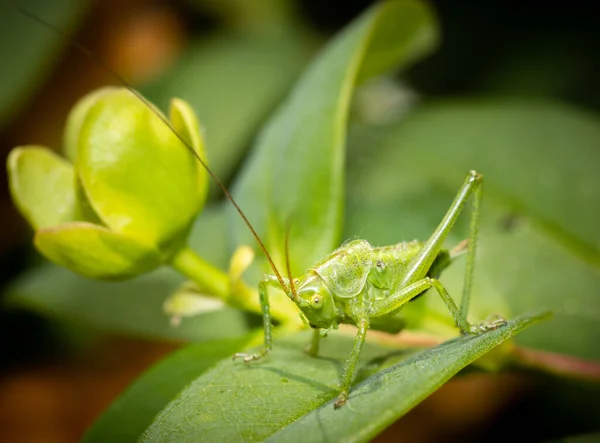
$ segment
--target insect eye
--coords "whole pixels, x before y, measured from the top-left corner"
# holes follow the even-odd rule
[[[323,298],[320,294],[316,294],[312,296],[311,303],[311,307],[314,309],[321,309],[323,306]]]

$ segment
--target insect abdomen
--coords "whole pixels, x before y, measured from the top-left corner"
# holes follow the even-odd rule
[[[409,242],[403,242],[388,246],[372,248],[372,253],[373,267],[368,281],[378,288],[393,289],[399,284],[406,270],[407,265],[412,258],[418,253],[422,246],[422,242],[416,240]]]

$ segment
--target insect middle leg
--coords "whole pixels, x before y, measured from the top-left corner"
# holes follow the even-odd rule
[[[345,404],[348,398],[350,389],[354,376],[359,357],[366,338],[366,334],[369,327],[369,323],[367,319],[362,319],[357,324],[358,328],[358,332],[355,338],[354,346],[349,360],[348,361],[341,379],[340,386],[341,391],[334,405],[335,409],[339,408]]]
[[[311,341],[307,347],[306,351],[310,356],[315,357],[318,355],[321,336],[321,331],[318,327],[312,330],[314,331],[313,332]]]
[[[476,334],[484,332],[489,329],[494,329],[500,325],[497,323],[491,323],[489,327],[479,325],[475,326],[471,326],[463,316],[446,289],[438,280],[428,277],[422,279],[403,288],[386,298],[373,303],[367,312],[369,318],[382,316],[397,309],[418,295],[433,287],[438,293],[446,305],[462,334]],[[355,339],[354,347],[341,381],[341,392],[338,398],[334,404],[334,408],[338,408],[345,404],[348,398],[350,387],[354,376],[359,355],[365,340],[366,334],[369,324],[367,320],[361,320],[358,325],[358,333]]]

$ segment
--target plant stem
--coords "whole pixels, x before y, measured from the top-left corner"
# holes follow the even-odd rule
[[[201,291],[206,292],[210,295],[226,300],[229,296],[229,278],[225,273],[204,260],[191,249],[185,245],[172,259],[171,264],[176,270],[196,283]]]
[[[203,259],[194,251],[190,248],[186,246],[179,251],[172,259],[171,264],[176,270],[196,283],[201,292],[205,292],[207,296],[212,296],[222,300],[232,307],[259,314],[261,313],[261,309],[256,291],[247,286],[243,281],[236,281],[233,286],[229,276],[221,270],[210,264]],[[278,315],[277,319],[281,320]]]
[[[186,246],[175,255],[171,261],[170,265],[183,275],[192,280],[205,295],[219,298],[232,307],[258,314],[262,313],[257,291],[249,286],[240,279],[231,280],[229,275],[207,262],[191,249]],[[283,306],[276,303],[271,306],[271,313],[273,319],[285,324],[289,324],[293,330],[297,330],[300,322],[297,313],[293,305],[288,305],[288,299]]]
[[[532,368],[559,375],[574,378],[595,381],[600,381],[600,364],[594,361],[582,359],[577,357],[517,346],[512,349],[513,363],[521,367]]]

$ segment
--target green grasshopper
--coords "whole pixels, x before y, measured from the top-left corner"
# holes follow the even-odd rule
[[[482,175],[474,171],[470,172],[450,208],[432,235],[426,242],[412,241],[381,247],[373,247],[365,239],[347,242],[308,270],[304,276],[295,279],[290,276],[287,242],[286,255],[288,278],[282,277],[258,234],[227,189],[206,163],[175,130],[167,119],[156,111],[152,105],[126,81],[83,46],[70,42],[70,44],[97,63],[154,112],[203,166],[242,218],[265,255],[273,271],[259,283],[259,293],[264,329],[264,346],[257,354],[237,353],[232,358],[241,358],[247,363],[265,357],[272,348],[271,320],[268,293],[268,287],[279,287],[297,305],[306,324],[314,330],[308,353],[317,356],[321,336],[343,324],[355,325],[358,329],[353,349],[340,381],[340,393],[333,406],[337,409],[347,402],[358,359],[369,329],[398,333],[404,326],[404,321],[399,312],[406,303],[433,287],[445,303],[461,333],[476,335],[499,327],[507,323],[501,318],[473,326],[466,321],[472,283],[480,205],[482,197]],[[450,262],[452,252],[461,253],[464,249],[464,242],[451,252],[442,248],[443,243],[472,193],[474,198],[467,252],[465,280],[460,311],[437,277]],[[64,37],[63,31],[20,7],[20,12]]]
[[[479,334],[506,324],[504,319],[499,318],[487,323],[472,325],[466,320],[472,284],[483,176],[475,171],[470,171],[464,183],[446,214],[427,242],[412,241],[381,247],[373,247],[365,240],[354,240],[344,244],[312,267],[299,279],[283,278],[271,262],[275,274],[268,274],[259,284],[259,293],[263,316],[264,333],[264,347],[256,354],[237,353],[234,357],[249,362],[265,357],[272,348],[271,323],[268,295],[268,287],[280,287],[299,308],[303,319],[315,331],[308,352],[312,355],[317,356],[320,337],[341,324],[355,325],[358,329],[351,355],[344,370],[340,383],[340,393],[333,407],[338,408],[346,403],[358,360],[369,328],[389,332],[398,332],[404,327],[404,320],[398,311],[408,302],[433,287],[444,302],[461,334]],[[460,311],[437,277],[450,262],[450,252],[442,248],[443,243],[472,193],[474,200],[467,251],[467,262],[464,288]],[[460,251],[464,245],[460,245],[455,251]]]

